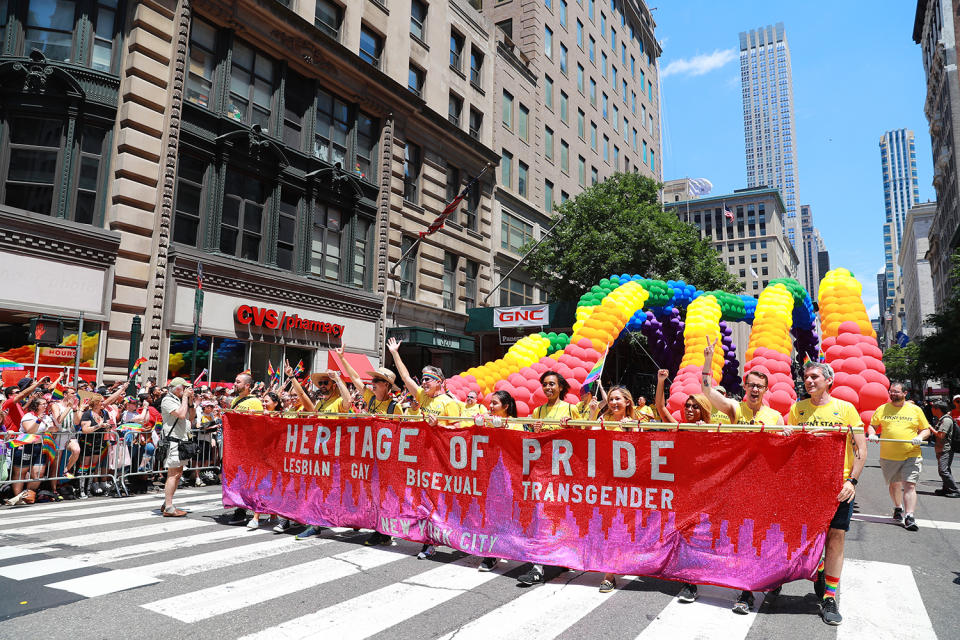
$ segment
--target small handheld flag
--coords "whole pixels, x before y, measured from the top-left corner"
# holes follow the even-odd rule
[[[299,378],[304,371],[304,365],[301,359],[297,364],[293,371],[292,377]]]
[[[202,379],[206,376],[208,372],[208,368],[204,368],[193,382],[193,386],[196,386],[200,381]]]
[[[581,388],[586,387],[592,390],[594,384],[598,382],[602,374],[605,363],[607,352],[605,352],[587,375]]]
[[[129,378],[134,378],[138,373],[142,365],[147,362],[147,358],[141,357],[136,360],[129,374]]]
[[[16,447],[30,445],[38,443],[42,441],[42,435],[36,434],[20,433],[8,443],[13,447]]]
[[[59,383],[57,383],[54,388],[51,394],[55,400],[62,400],[65,396],[65,388]]]

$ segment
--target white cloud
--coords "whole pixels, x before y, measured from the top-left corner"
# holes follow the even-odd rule
[[[869,319],[875,319],[879,317],[879,304],[875,303],[867,309],[867,315]]]
[[[671,61],[661,72],[661,78],[667,77],[671,75],[678,75],[699,76],[720,68],[737,58],[737,53],[734,48],[723,50],[717,50],[708,54],[700,54],[688,59],[679,59]]]

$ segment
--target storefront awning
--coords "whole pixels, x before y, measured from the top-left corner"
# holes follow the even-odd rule
[[[549,312],[547,323],[543,327],[543,331],[549,331],[553,329],[571,328],[575,322],[576,302],[554,302],[548,304]],[[479,333],[498,332],[498,328],[494,326],[494,314],[497,307],[480,307],[467,309],[469,317],[465,330],[468,334]]]
[[[394,337],[408,344],[452,351],[474,352],[475,342],[473,338],[452,333],[417,327],[395,327],[387,330],[388,337]]]
[[[344,352],[343,357],[353,368],[359,375],[362,380],[366,382],[373,380],[368,372],[373,371],[374,367],[367,357],[364,354]],[[345,381],[349,379],[345,368],[339,365],[338,360],[335,356],[333,351],[328,351],[328,369],[340,370]]]

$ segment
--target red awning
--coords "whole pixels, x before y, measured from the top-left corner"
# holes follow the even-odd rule
[[[350,364],[359,375],[362,380],[366,382],[373,380],[368,372],[373,371],[374,367],[366,356],[362,354],[344,352],[343,356]],[[341,371],[345,381],[350,381],[345,369],[338,365],[333,351],[328,351],[328,368]]]

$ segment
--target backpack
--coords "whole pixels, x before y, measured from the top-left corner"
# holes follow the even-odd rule
[[[960,427],[947,413],[944,417],[950,418],[951,425],[949,435],[952,451],[960,451]]]

